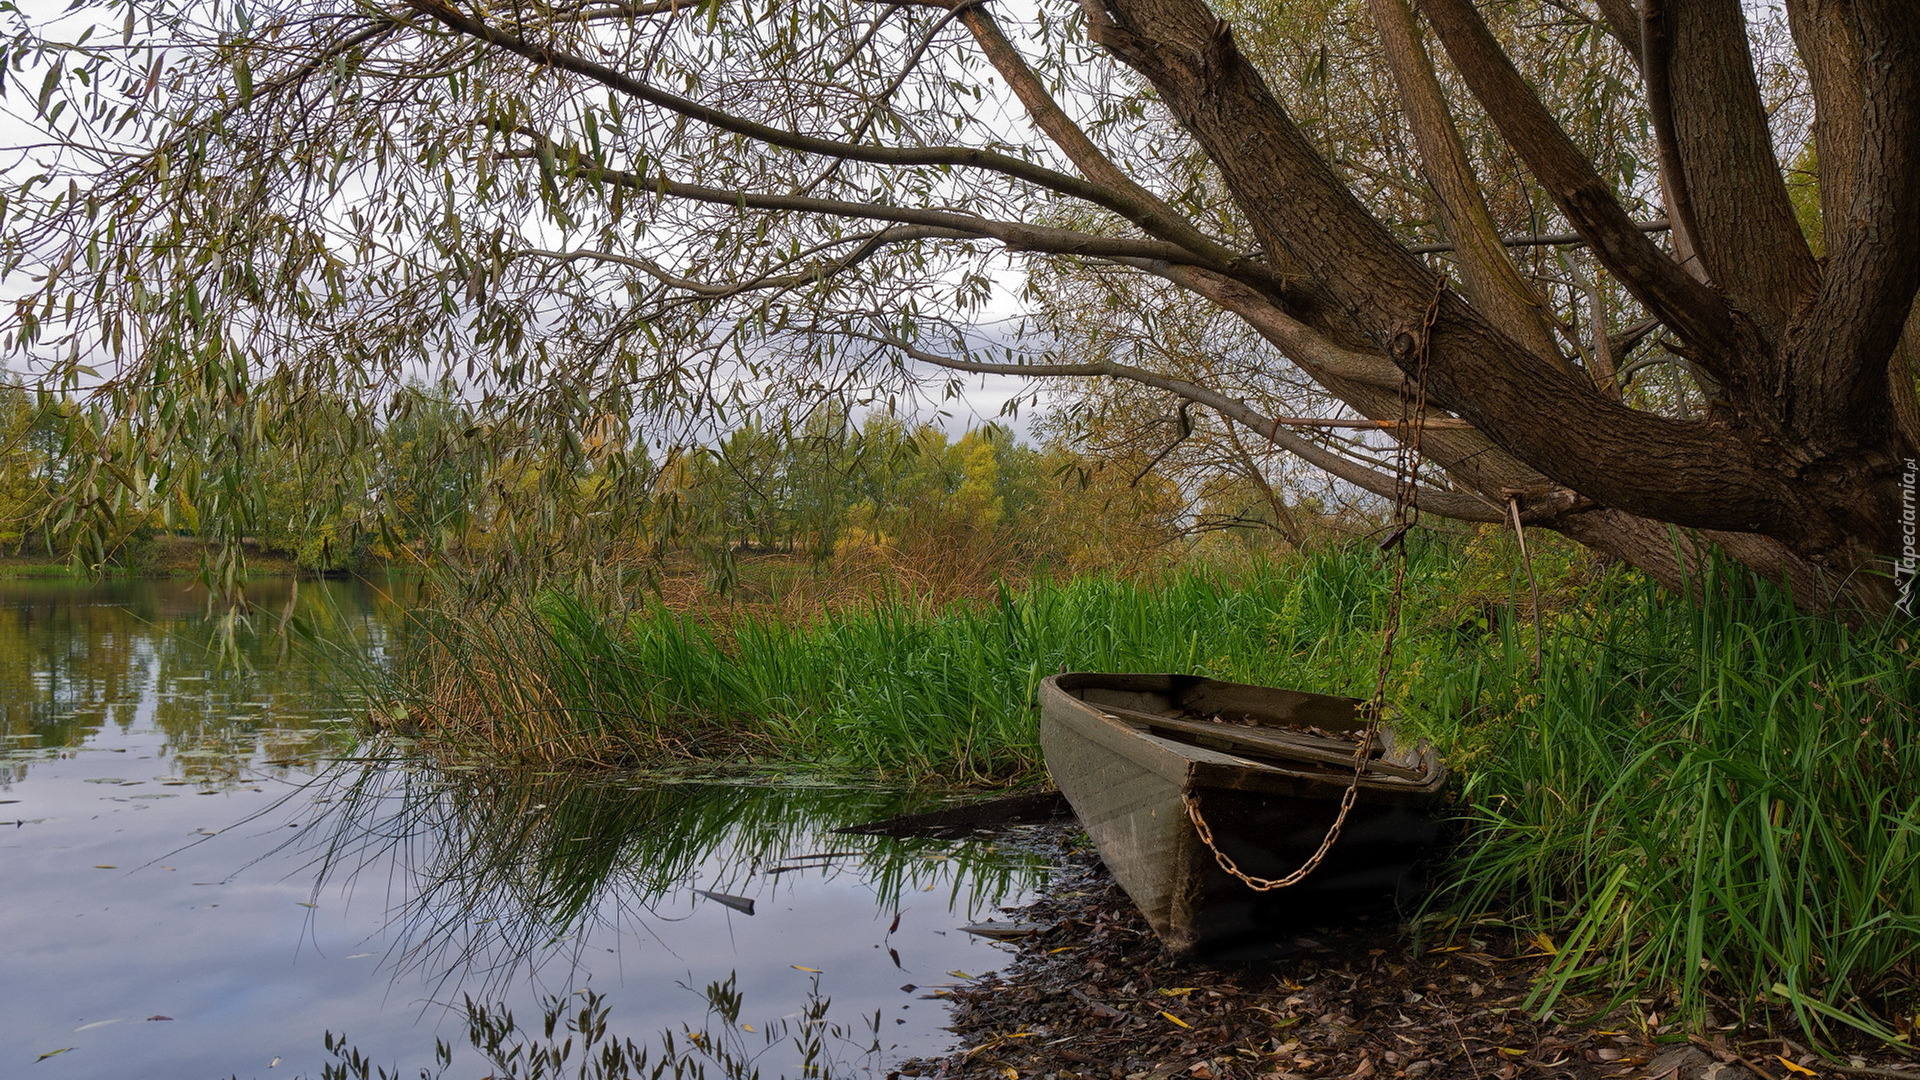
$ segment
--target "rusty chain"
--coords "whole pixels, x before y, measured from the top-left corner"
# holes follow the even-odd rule
[[[1317,870],[1338,839],[1351,810],[1377,740],[1399,628],[1407,562],[1405,536],[1419,521],[1417,468],[1427,405],[1426,392],[1430,334],[1439,314],[1439,306],[1446,287],[1442,277],[1424,315],[1418,336],[1414,377],[1403,377],[1400,389],[1400,432],[1411,430],[1411,439],[1401,439],[1396,451],[1393,528],[1380,546],[1395,553],[1395,568],[1373,694],[1366,706],[1367,722],[1362,739],[1355,749],[1353,775],[1342,796],[1337,814],[1316,851],[1302,866],[1282,878],[1264,878],[1246,872],[1214,842],[1212,831],[1201,812],[1197,795],[1191,791],[1183,793],[1184,806],[1201,842],[1210,850],[1221,869],[1258,893],[1293,886]]]

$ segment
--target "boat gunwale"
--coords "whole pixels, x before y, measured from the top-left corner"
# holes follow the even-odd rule
[[[1043,713],[1048,709],[1048,696],[1057,696],[1080,720],[1080,728],[1097,727],[1107,735],[1099,741],[1182,789],[1218,786],[1221,777],[1238,771],[1249,781],[1228,785],[1240,789],[1259,785],[1256,778],[1267,778],[1292,786],[1303,782],[1327,787],[1334,794],[1355,782],[1352,772],[1310,767],[1306,762],[1296,769],[1158,735],[1127,720],[1104,711],[1098,703],[1087,701],[1077,691],[1105,683],[1104,689],[1139,691],[1157,681],[1192,687],[1214,687],[1289,695],[1352,706],[1362,704],[1358,699],[1171,673],[1112,673],[1064,672],[1042,679],[1039,695]],[[1447,781],[1446,768],[1424,740],[1413,747],[1412,759],[1425,768],[1425,776],[1419,780],[1363,771],[1358,780],[1361,791],[1391,796],[1422,796],[1437,793]],[[1183,763],[1178,776],[1172,775],[1174,761]],[[1393,736],[1391,724],[1381,726]]]

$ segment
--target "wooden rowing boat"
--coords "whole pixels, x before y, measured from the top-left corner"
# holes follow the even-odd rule
[[[1221,866],[1216,849],[1251,879],[1281,878],[1305,865],[1319,848],[1354,777],[1354,757],[1365,722],[1356,699],[1218,681],[1189,675],[1065,673],[1047,678],[1040,684],[1041,740],[1049,770],[1115,877],[1169,948],[1183,952],[1212,951],[1286,938],[1329,916],[1387,907],[1417,890],[1416,866],[1437,836],[1438,822],[1430,812],[1446,779],[1443,765],[1424,743],[1405,745],[1383,724],[1338,840],[1313,872],[1294,886],[1259,892]],[[1188,809],[1191,802],[1212,835],[1205,841]]]

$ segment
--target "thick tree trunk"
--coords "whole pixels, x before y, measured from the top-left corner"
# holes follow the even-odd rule
[[[1787,201],[1747,53],[1738,5],[1729,0],[1648,0],[1645,37],[1649,87],[1702,263],[1693,273],[1647,241],[1494,42],[1467,0],[1426,0],[1425,9],[1475,95],[1611,273],[1685,342],[1689,358],[1717,381],[1722,395],[1696,420],[1663,417],[1612,401],[1550,350],[1527,303],[1493,295],[1502,267],[1480,243],[1485,228],[1411,27],[1394,0],[1374,0],[1447,225],[1466,246],[1471,306],[1397,243],[1334,175],[1201,0],[1088,0],[1094,37],[1145,76],[1221,170],[1272,264],[1300,274],[1325,299],[1303,316],[1331,335],[1351,330],[1427,387],[1430,402],[1469,420],[1492,445],[1453,455],[1423,441],[1423,448],[1493,506],[1518,493],[1533,519],[1681,585],[1707,543],[1787,586],[1809,607],[1889,605],[1886,567],[1899,548],[1899,469],[1913,447],[1895,420],[1900,394],[1889,392],[1888,369],[1920,275],[1920,203],[1912,177],[1920,174],[1920,32],[1896,18],[1897,0],[1851,1],[1832,53],[1871,57],[1859,82],[1884,94],[1852,121],[1824,127],[1858,137],[1846,228],[1824,267],[1812,259]],[[1325,383],[1370,416],[1382,406],[1373,389]]]

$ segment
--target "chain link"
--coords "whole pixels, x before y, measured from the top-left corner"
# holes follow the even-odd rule
[[[1300,867],[1282,878],[1265,878],[1247,873],[1215,843],[1212,831],[1202,813],[1196,792],[1183,792],[1184,806],[1201,842],[1210,850],[1221,869],[1257,893],[1296,885],[1317,870],[1338,839],[1354,803],[1374,747],[1385,710],[1385,699],[1400,624],[1407,560],[1405,536],[1418,522],[1418,469],[1427,402],[1426,394],[1430,333],[1437,320],[1446,284],[1442,277],[1422,320],[1417,346],[1416,371],[1411,380],[1403,376],[1400,391],[1400,424],[1396,432],[1411,431],[1411,439],[1402,439],[1396,451],[1393,529],[1382,544],[1395,552],[1395,568],[1373,694],[1366,706],[1367,723],[1354,755],[1354,775],[1342,795],[1337,814],[1314,854]]]

